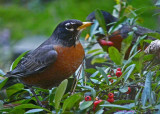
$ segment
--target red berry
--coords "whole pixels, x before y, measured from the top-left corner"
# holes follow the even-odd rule
[[[116,74],[117,77],[119,77],[123,74],[122,73],[121,71],[117,71]]]
[[[114,98],[108,98],[107,101],[111,103],[115,102],[114,101]]]
[[[108,93],[108,97],[111,98],[115,97],[114,96],[114,94],[112,93]]]
[[[117,71],[121,71],[121,68],[117,68]]]
[[[85,99],[85,101],[91,101],[92,100],[91,96],[86,96]]]
[[[107,45],[107,41],[102,39],[99,40],[100,45],[105,46]]]
[[[130,94],[131,90],[130,86],[129,88],[128,86],[128,92],[127,90],[126,94]]]
[[[115,44],[111,41],[107,41],[102,39],[99,40],[100,45],[105,46],[113,46]]]
[[[115,44],[111,41],[105,41],[107,42],[107,46],[113,46]]]
[[[95,107],[101,102],[104,100],[97,100],[99,101],[95,101],[94,104]]]
[[[113,77],[111,75],[107,75],[108,78]],[[109,79],[110,82],[113,83],[113,79]]]

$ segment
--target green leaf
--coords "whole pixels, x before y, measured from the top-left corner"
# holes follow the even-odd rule
[[[99,58],[93,58],[91,62],[92,65],[96,63],[103,63],[107,61],[106,58],[101,58],[103,57]]]
[[[25,51],[27,52],[22,53],[12,64],[10,68],[10,71],[12,71],[17,65],[20,61],[29,51]]]
[[[99,105],[103,107],[108,107],[121,109],[131,109],[125,106],[118,105],[112,104],[105,104],[103,105]]]
[[[117,100],[113,103],[118,104],[125,104],[134,103],[134,100]],[[128,88],[127,89],[128,91]]]
[[[90,90],[91,90],[91,93],[94,99],[96,97],[96,93],[95,89],[89,86],[84,86],[82,87]]]
[[[71,110],[71,109],[75,104],[76,103],[80,100],[82,96],[81,97],[81,93],[77,93],[73,95],[68,98],[64,101],[62,109],[62,113],[66,110]]]
[[[153,92],[152,90],[151,95],[150,103],[154,105],[156,102],[156,95],[154,91]]]
[[[136,96],[135,97],[135,104],[137,105],[138,104],[138,100],[142,89],[142,87],[138,92]]]
[[[33,108],[38,109],[42,109],[48,112],[52,112],[47,109],[36,105],[30,104],[22,104],[20,105],[19,105],[13,108],[16,109],[24,109]]]
[[[95,52],[102,50],[100,49],[95,49],[93,50],[89,50],[87,54],[91,54]]]
[[[24,114],[25,112],[25,110],[23,109],[14,109],[9,112],[11,114]]]
[[[58,87],[55,94],[55,100],[54,98],[55,103],[55,107],[58,111],[60,103],[60,102],[65,92],[68,82],[68,81],[66,78],[65,80],[61,82],[61,83]]]
[[[84,101],[80,106],[80,110],[83,110],[89,107],[93,104],[93,101]]]
[[[123,93],[127,92],[128,91],[128,87],[124,86],[125,87],[120,87],[119,91]]]
[[[160,39],[160,34],[156,32],[152,32],[154,33],[147,33],[146,35],[156,38],[156,39]]]
[[[41,112],[44,110],[42,109],[30,109],[32,110],[28,110],[28,111],[24,113],[27,114],[36,113]]]
[[[100,26],[101,26],[104,31],[105,34],[107,34],[107,32],[105,20],[103,15],[99,9],[98,8],[95,12],[95,16],[97,20],[98,21]]]
[[[8,79],[7,77],[6,79],[2,80],[0,80],[0,91],[2,88],[6,83]]]
[[[121,45],[121,49],[122,61],[124,59],[126,51],[127,51],[131,44],[133,39],[133,32],[130,32],[127,38],[123,40]]]
[[[101,109],[96,112],[95,114],[103,114],[104,111],[102,107]]]
[[[101,73],[105,80],[108,85],[109,85],[109,81],[107,75],[102,68],[98,67],[95,68]]]
[[[92,74],[97,71],[97,70],[93,68],[88,68],[90,69],[85,69],[85,72]]]
[[[151,61],[154,57],[156,55],[152,54],[146,54],[148,55],[144,55],[143,61],[146,62],[147,61]]]
[[[57,88],[51,88],[53,89],[49,90],[49,104],[52,105],[53,104],[54,96],[55,98],[55,93]]]
[[[132,59],[141,51],[138,51],[132,55],[124,64],[122,68],[122,71],[125,67],[125,66],[131,62],[132,62]]]
[[[110,59],[118,65],[121,65],[122,64],[122,60],[121,57],[122,57],[120,52],[114,47],[109,47],[109,49],[108,50]]]
[[[14,84],[14,85],[7,88],[6,91],[8,97],[9,97],[14,94],[18,92],[19,91],[23,90],[24,89],[24,85],[20,83],[16,83],[18,84]]]
[[[109,31],[109,33],[112,33],[120,24],[124,22],[127,18],[125,15],[124,17],[123,17],[118,21],[114,24],[114,25]]]
[[[139,45],[141,41],[145,39],[147,36],[148,35],[143,35],[145,36],[138,37],[135,44],[133,46],[130,52],[130,55],[128,56],[131,56],[135,50],[138,51],[136,50],[138,45]]]
[[[133,71],[135,67],[135,64],[130,65],[129,68],[128,66],[124,72],[127,72],[124,77],[124,82],[127,81],[127,80]]]
[[[146,78],[145,85],[143,90],[141,99],[142,101],[142,106],[146,106],[145,105],[147,101],[147,99],[150,99],[151,95],[151,79],[152,75],[151,71],[149,71],[146,76]]]
[[[96,33],[99,33],[99,31],[97,31],[97,29],[99,26],[99,24],[97,20],[93,20],[93,24],[94,23],[91,27],[90,31],[90,35],[91,39]]]
[[[134,57],[132,62],[136,65],[135,67],[138,72],[141,73],[143,65],[143,62],[144,58],[143,60],[144,56],[144,52],[140,52]]]

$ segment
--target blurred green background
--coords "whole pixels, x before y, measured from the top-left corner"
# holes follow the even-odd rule
[[[45,35],[49,36],[52,32],[58,23],[64,20],[69,19],[78,19],[84,21],[85,21],[87,15],[93,11],[98,8],[104,10],[108,11],[111,13],[116,3],[115,0],[0,0],[0,29],[7,28],[11,29],[11,37],[14,39],[20,39],[24,37],[24,36],[35,35],[39,34],[40,35]],[[142,25],[152,29],[156,29],[157,27],[157,21],[156,16],[152,16],[153,13],[151,11],[147,11],[142,14],[141,26]],[[152,0],[144,0],[146,1],[138,0],[128,0],[128,4],[133,5],[134,9],[135,8],[149,7],[155,4]]]
[[[12,49],[15,43],[24,38],[34,36],[44,36],[49,37],[52,33],[57,24],[67,19],[77,19],[83,21],[85,21],[87,15],[96,9],[99,9],[107,11],[111,13],[112,13],[115,5],[118,0],[0,0],[0,55],[1,55],[0,60],[0,69],[3,69],[4,65],[8,64],[7,65],[7,69],[13,60],[11,59],[14,52]],[[159,25],[158,20],[158,16],[152,15],[157,12],[153,11],[155,10],[151,10],[147,9],[149,10],[143,11],[140,10],[141,15],[139,15],[139,24],[145,27],[147,27],[151,29],[158,30]],[[136,9],[140,9],[144,7],[146,8],[149,7],[154,6],[154,5],[156,1],[150,0],[122,0],[124,1],[132,7],[130,8]],[[29,41],[33,44],[35,42]]]

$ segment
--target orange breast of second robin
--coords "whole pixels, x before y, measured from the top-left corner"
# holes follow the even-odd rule
[[[113,33],[112,36],[113,37],[108,38],[110,39],[108,40],[113,42],[113,46],[116,48],[120,51],[121,49],[121,44],[124,38],[122,38],[122,37],[119,32],[120,31],[117,31]]]
[[[75,72],[82,62],[84,58],[84,50],[81,44],[79,43],[78,42],[76,46],[68,47],[58,46],[54,46],[54,48],[57,52],[58,54],[56,61],[52,64],[46,69],[43,71],[39,73],[27,76],[23,78],[22,79],[23,82],[28,85],[32,85],[47,89],[47,88],[51,88],[56,85],[60,83],[63,80],[69,77]]]

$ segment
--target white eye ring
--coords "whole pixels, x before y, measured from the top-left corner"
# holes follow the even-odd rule
[[[74,27],[73,29],[71,25],[73,24],[69,23],[66,23],[65,26],[66,26],[65,29],[69,31],[74,31]]]

